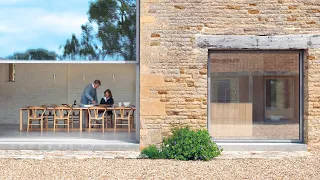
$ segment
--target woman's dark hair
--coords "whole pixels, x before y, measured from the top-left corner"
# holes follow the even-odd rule
[[[112,94],[110,89],[108,89],[104,91],[104,93],[105,95],[107,91],[108,93],[110,98],[112,98]]]

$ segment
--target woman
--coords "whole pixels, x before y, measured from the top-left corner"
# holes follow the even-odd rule
[[[105,97],[101,99],[100,104],[104,104],[112,106],[114,103],[114,102],[111,91],[108,89],[104,92]],[[112,111],[108,111],[107,113],[108,115],[112,115],[113,114]]]

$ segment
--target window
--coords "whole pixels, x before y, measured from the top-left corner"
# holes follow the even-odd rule
[[[209,66],[210,70],[210,94],[211,100],[209,105],[210,115],[209,120],[210,134],[216,139],[266,140],[299,140],[300,138],[300,86],[300,61],[300,52],[294,51],[210,51],[210,62]]]
[[[71,61],[136,61],[136,0],[130,0],[123,1],[117,0],[87,0],[75,1],[66,1],[62,0],[48,1],[29,0],[27,1],[9,1],[0,7],[1,14],[0,15],[1,24],[0,35],[0,61],[20,61],[24,60],[33,61],[58,61],[62,62]]]

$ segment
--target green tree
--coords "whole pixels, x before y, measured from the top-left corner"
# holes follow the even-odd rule
[[[88,23],[86,24],[81,26],[82,32],[81,42],[80,47],[80,56],[88,60],[98,60],[100,55],[98,46],[97,45],[94,40],[93,29],[92,25]]]
[[[76,36],[77,35],[73,34],[72,35],[71,39],[67,39],[66,43],[63,48],[64,52],[63,53],[63,58],[68,59],[70,59],[75,60],[78,56],[79,58],[80,52],[80,45],[79,41]]]
[[[91,2],[89,7],[89,11],[88,13],[90,22],[95,22],[98,26],[98,32],[97,37],[102,44],[102,51],[111,56],[120,54],[126,60],[135,60],[135,51],[136,47],[135,43],[136,35],[136,15],[135,11],[136,7],[135,5],[135,1],[129,0],[97,0]]]
[[[25,52],[19,52],[15,53],[11,56],[7,57],[7,59],[14,60],[56,60],[57,58],[57,54],[53,51],[47,51],[49,50],[38,48],[40,49],[30,49]]]
[[[88,16],[89,23],[81,26],[82,34],[79,44],[79,41],[73,33],[71,39],[68,39],[63,47],[63,58],[75,59],[77,57],[88,60],[104,60],[106,56],[120,56],[127,60],[136,60],[136,16],[135,9],[136,11],[135,1],[131,0],[92,0],[89,5]],[[95,32],[93,26],[97,26],[97,32]]]

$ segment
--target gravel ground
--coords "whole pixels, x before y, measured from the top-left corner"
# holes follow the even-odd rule
[[[39,179],[43,179],[47,180],[52,179],[106,179],[193,179],[221,179],[225,180],[232,179],[299,179],[320,179],[320,155],[314,155],[310,156],[282,158],[278,159],[270,158],[239,158],[232,159],[220,158],[207,162],[188,162],[169,160],[122,159],[65,159],[59,158],[38,160],[34,159],[16,159],[12,158],[8,159],[0,159],[0,179],[31,179],[35,180]]]

